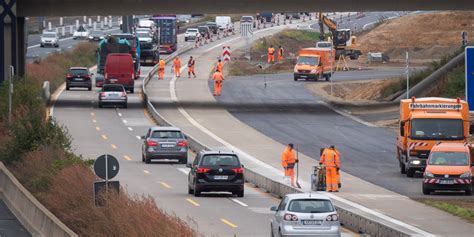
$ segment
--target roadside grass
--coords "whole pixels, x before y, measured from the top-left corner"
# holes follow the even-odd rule
[[[432,206],[439,209],[469,221],[469,222],[474,223],[474,202],[472,199],[458,200],[438,200],[418,199],[420,200],[416,200],[431,206]]]
[[[225,69],[228,75],[235,76],[239,76],[261,74],[266,74],[286,72],[292,72],[295,62],[297,53],[299,49],[307,47],[314,47],[316,42],[319,40],[319,32],[313,32],[315,31],[290,29],[291,30],[286,30],[272,36],[264,37],[255,41],[251,44],[249,49],[240,50],[235,53],[236,57],[229,64]],[[284,60],[281,62],[276,62],[273,64],[267,64],[267,50],[272,44],[276,51],[281,44],[284,50]],[[250,54],[251,60],[249,61],[245,56],[246,52]],[[258,65],[263,65],[264,70],[258,68]],[[277,60],[277,56],[275,54],[275,60]]]

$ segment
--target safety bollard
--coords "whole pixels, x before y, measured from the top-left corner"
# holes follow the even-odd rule
[[[69,27],[69,34],[72,35],[73,35],[73,27],[71,24]]]
[[[83,16],[83,22],[86,23],[87,21],[87,16]]]
[[[63,27],[65,26],[61,27],[61,31],[62,37],[65,37],[66,33],[65,31],[65,27]]]
[[[76,20],[76,28],[79,28],[79,20]]]
[[[64,21],[63,17],[60,17],[59,21],[59,25],[61,26],[65,25],[64,24],[63,25]]]
[[[108,23],[110,30],[112,27],[112,17],[109,18],[109,23]]]
[[[101,20],[101,16],[97,16],[97,22],[100,22]]]
[[[92,19],[90,18],[88,18],[88,27],[91,28],[92,26]]]
[[[220,40],[220,31],[218,29],[217,36],[217,40]]]
[[[286,24],[286,18],[285,16],[283,23],[285,26]]]
[[[52,23],[50,22],[48,22],[48,30],[51,31],[52,29]]]
[[[103,30],[104,28],[104,22],[103,21],[99,22],[102,23],[100,25],[100,29]]]
[[[305,17],[305,15],[303,15],[303,20],[301,21],[306,22]]]
[[[94,22],[93,25],[93,30],[96,31],[97,29],[97,22]]]
[[[199,41],[199,46],[203,46],[202,38],[200,38]]]

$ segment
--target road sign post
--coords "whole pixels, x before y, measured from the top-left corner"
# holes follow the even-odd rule
[[[406,55],[406,83],[407,99],[409,99],[409,54],[407,50]]]
[[[466,100],[469,106],[469,111],[474,111],[474,46],[467,46],[465,49],[465,94]]]

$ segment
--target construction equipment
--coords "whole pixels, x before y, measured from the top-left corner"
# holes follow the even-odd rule
[[[312,168],[311,179],[311,190],[314,191],[326,191],[325,168],[323,165],[319,165],[317,166],[313,166]]]
[[[332,35],[331,38],[332,38],[333,46],[336,51],[336,58],[338,58],[342,55],[344,57],[348,57],[351,59],[357,59],[362,53],[357,47],[356,43],[357,39],[352,33],[351,29],[337,29],[337,23],[330,19],[321,12],[319,14],[320,38],[320,40],[323,41],[325,40],[325,31],[324,26],[328,27],[328,28]]]

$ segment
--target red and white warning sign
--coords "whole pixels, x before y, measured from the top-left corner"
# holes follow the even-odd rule
[[[223,46],[223,51],[222,56],[224,61],[230,61],[231,59],[231,54],[230,47],[228,46]]]

